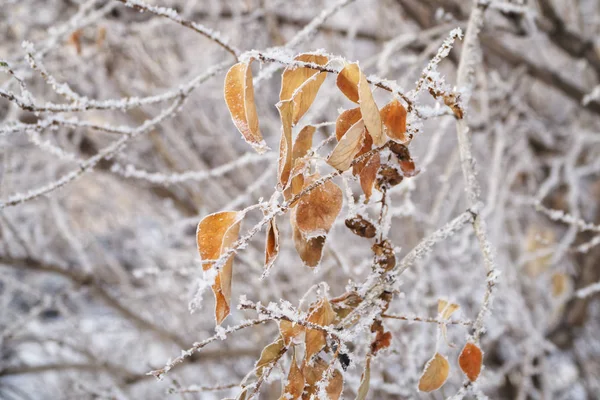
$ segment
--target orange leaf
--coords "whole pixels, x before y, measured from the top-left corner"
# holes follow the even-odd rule
[[[350,168],[352,162],[362,148],[365,137],[365,129],[363,120],[360,120],[349,128],[340,140],[328,158],[327,163],[338,170],[344,171]]]
[[[267,232],[265,251],[265,271],[268,271],[274,263],[278,255],[279,251],[279,233],[276,222],[275,217],[270,221]]]
[[[381,164],[380,159],[380,154],[377,153],[368,158],[365,165],[360,172],[359,176],[360,180],[361,187],[365,195],[367,202],[372,194],[373,187],[377,177],[377,174]]]
[[[282,133],[280,143],[280,153],[278,163],[278,186],[280,190],[286,189],[290,177],[290,173],[293,166],[292,125],[292,120],[293,104],[289,101],[284,101],[277,104],[280,115],[282,127]]]
[[[322,298],[316,305],[308,317],[308,322],[325,327],[332,324],[336,320],[336,315],[329,302],[326,298]],[[326,334],[324,331],[317,329],[311,329],[307,328],[305,341],[306,349],[305,359],[307,362],[325,346],[326,342]]]
[[[423,373],[419,381],[418,387],[419,391],[426,392],[434,391],[440,388],[448,378],[450,366],[446,358],[440,354],[436,352],[434,356],[427,362]]]
[[[362,118],[359,107],[343,111],[338,117],[336,121],[336,137],[338,141],[341,139],[348,130],[348,129]]]
[[[379,146],[385,143],[386,139],[382,129],[382,124],[379,110],[375,102],[368,82],[366,77],[357,64],[347,64],[340,72],[336,82],[339,89],[353,102],[359,103],[361,115],[365,125],[372,137],[375,145]]]
[[[293,400],[300,399],[304,390],[305,381],[302,370],[297,366],[295,351],[292,357],[291,364],[284,392],[280,398],[280,400]]]
[[[293,238],[296,251],[305,264],[310,267],[316,267],[320,262],[325,241],[325,236],[320,236],[306,239],[296,225],[295,220],[296,209],[294,208],[291,213],[291,224],[293,231]]]
[[[468,342],[465,346],[461,352],[458,360],[460,368],[470,381],[476,381],[481,371],[483,354],[480,348],[476,344]]]
[[[212,260],[217,259],[228,250],[238,237],[240,226],[244,213],[233,211],[228,212],[220,212],[208,215],[198,224],[197,233],[197,245],[202,260]],[[216,276],[215,281],[212,287],[216,299],[215,312],[215,317],[218,325],[230,314],[231,283],[232,273],[233,255],[230,255]],[[209,263],[202,266],[205,271],[211,268],[213,264]]]
[[[282,83],[280,95],[280,101],[293,100],[293,125],[295,125],[306,112],[314,100],[320,87],[326,78],[326,72],[320,72],[313,68],[290,66],[284,72],[282,76]],[[326,65],[328,61],[327,56],[306,53],[298,56],[293,60],[309,63],[313,63],[319,65]]]
[[[295,220],[298,228],[305,238],[310,238],[320,236],[325,236],[329,231],[342,208],[343,196],[342,190],[332,181],[326,181],[302,196],[298,201],[296,208]],[[318,174],[305,177],[305,187],[313,183],[319,178]]]
[[[268,149],[260,132],[254,97],[252,74],[250,66],[252,59],[247,63],[240,62],[234,65],[228,71],[225,79],[224,96],[234,124],[244,138],[258,153],[263,153]]]
[[[359,101],[359,95],[358,86],[360,81],[360,77],[362,73],[357,63],[347,65],[342,69],[338,75],[336,82],[337,86],[344,94],[347,98],[356,103],[360,102]]]
[[[409,139],[406,134],[406,122],[407,112],[403,105],[396,99],[393,100],[381,109],[380,113],[385,132],[390,138],[397,140],[405,144]]]

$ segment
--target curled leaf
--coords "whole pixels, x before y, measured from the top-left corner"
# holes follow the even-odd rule
[[[380,112],[381,118],[386,135],[391,138],[399,141],[405,143],[410,140],[406,133],[406,124],[407,112],[403,105],[396,99],[395,99],[382,108]]]
[[[424,371],[419,381],[418,390],[424,392],[429,392],[437,390],[444,384],[448,377],[450,367],[446,358],[440,354],[436,352],[434,356],[429,360],[425,366]]]
[[[361,376],[360,386],[359,386],[357,395],[356,400],[366,400],[370,385],[370,367],[371,357],[367,356],[366,362],[365,364],[365,368]]]
[[[440,319],[449,320],[452,314],[460,308],[458,304],[446,302],[448,301],[441,299],[438,302],[438,313]],[[448,342],[447,335],[447,326],[444,324],[440,326],[442,334],[447,345],[451,347],[455,347],[455,345]]]
[[[272,218],[267,229],[265,251],[265,271],[268,271],[274,263],[279,253],[279,231],[276,222],[275,218]]]
[[[290,66],[284,72],[282,76],[282,85],[280,95],[280,101],[292,100],[293,108],[292,124],[296,125],[300,119],[310,107],[314,100],[320,87],[326,78],[326,72],[320,72],[313,68]],[[323,55],[313,54],[301,54],[293,60],[320,65],[326,65],[328,61],[327,57]]]
[[[474,343],[468,342],[464,347],[459,356],[458,362],[461,369],[470,381],[476,381],[480,373],[482,366],[482,362],[483,354],[480,348]]]
[[[340,71],[336,82],[339,89],[352,101],[359,104],[362,118],[366,127],[373,139],[373,143],[377,146],[384,144],[386,140],[385,136],[382,130],[382,124],[379,110],[374,100],[367,78],[356,63],[348,64]]]
[[[350,168],[352,162],[362,148],[365,135],[365,128],[363,120],[360,120],[353,125],[346,132],[335,147],[333,151],[328,158],[327,163],[338,170],[345,171]]]
[[[336,120],[336,139],[339,141],[343,137],[350,127],[362,119],[361,113],[359,107],[347,110],[346,110],[341,113]]]
[[[370,221],[366,220],[362,215],[356,215],[353,217],[345,219],[345,225],[354,233],[359,236],[367,238],[371,238],[375,237],[377,231],[374,225]]]
[[[230,211],[226,212],[220,212],[208,215],[198,224],[197,231],[197,244],[200,256],[202,260],[216,260],[229,249],[238,238],[240,223],[244,216],[243,212]],[[233,254],[228,257],[226,261],[219,271],[212,286],[216,301],[215,310],[215,317],[218,325],[229,315],[230,311],[231,286],[232,274]],[[213,263],[207,263],[202,266],[205,271],[213,267]]]
[[[255,366],[255,371],[256,375],[260,378],[264,372],[264,368],[269,366],[278,360],[284,353],[286,349],[283,338],[280,336],[276,341],[266,346],[262,351],[260,357]]]
[[[280,141],[280,153],[278,163],[278,186],[280,190],[284,190],[287,187],[293,165],[292,124],[292,120],[293,104],[289,101],[284,101],[277,104],[282,126],[282,133]]]
[[[241,62],[232,66],[226,74],[224,90],[225,101],[230,112],[234,124],[243,137],[258,153],[263,153],[268,149],[260,132],[254,97],[252,74],[250,65],[252,60],[247,63]]]

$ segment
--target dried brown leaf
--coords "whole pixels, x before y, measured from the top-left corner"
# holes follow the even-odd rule
[[[295,351],[292,357],[291,364],[284,392],[280,398],[280,400],[293,400],[300,399],[304,390],[305,381],[302,370],[298,366],[296,360]]]
[[[354,233],[359,236],[367,238],[371,238],[375,237],[377,231],[374,225],[370,221],[366,220],[362,215],[356,215],[352,217],[345,220],[345,225]]]
[[[326,72],[320,72],[313,68],[290,66],[284,72],[282,76],[282,85],[280,95],[280,101],[292,100],[293,104],[293,113],[292,122],[295,126],[312,104],[320,87],[326,78]],[[302,54],[294,58],[297,61],[312,63],[324,66],[329,61],[327,57],[323,55],[311,54]]]
[[[275,261],[279,253],[279,231],[276,222],[275,218],[272,218],[267,229],[265,251],[265,271],[267,271],[271,268]]]
[[[338,170],[345,171],[350,168],[352,162],[362,148],[365,136],[365,129],[363,120],[360,120],[349,128],[335,147],[333,151],[328,158],[327,163]]]
[[[212,260],[217,259],[228,250],[238,237],[240,227],[240,223],[244,216],[243,212],[229,211],[227,212],[220,212],[208,215],[198,224],[197,233],[197,245],[202,260]],[[232,274],[233,255],[231,255],[219,271],[212,287],[216,299],[215,312],[216,324],[220,324],[230,313],[231,284]],[[202,266],[205,271],[212,267],[213,263],[207,263]]]
[[[356,400],[366,400],[370,385],[370,367],[371,357],[367,356],[366,362],[365,364],[365,368],[361,376],[360,386],[359,386],[357,395]]]
[[[292,343],[300,343],[304,341],[305,327],[301,325],[285,320],[281,320],[279,323],[279,329],[282,337],[283,337],[285,345],[288,346]]]
[[[277,104],[280,116],[282,127],[282,133],[280,141],[280,153],[278,163],[278,186],[280,190],[284,190],[288,186],[291,170],[293,166],[293,155],[292,132],[292,118],[293,104],[289,101],[284,101]]]
[[[303,372],[306,383],[305,390],[302,397],[303,400],[309,400],[318,393],[317,383],[321,380],[329,365],[322,358],[317,357],[312,364],[303,363]],[[326,391],[330,400],[337,400],[340,398],[343,387],[343,376],[338,370],[334,370],[332,376],[329,381]]]
[[[343,137],[350,127],[362,119],[361,113],[359,107],[343,111],[338,117],[336,121],[336,139],[339,141]]]
[[[336,320],[336,315],[328,299],[323,298],[314,306],[308,317],[308,322],[325,327],[330,325]],[[324,331],[317,329],[308,329],[307,327],[305,341],[306,349],[305,360],[307,362],[325,346],[326,342],[326,334]]]
[[[342,208],[343,196],[342,190],[332,181],[326,181],[302,196],[298,201],[295,217],[296,225],[300,231],[307,239],[318,236],[325,236],[329,231]],[[310,176],[305,177],[305,187],[319,179],[318,173]]]
[[[263,374],[264,368],[269,366],[276,361],[282,356],[285,351],[286,347],[283,339],[280,335],[276,341],[268,345],[262,350],[261,355],[255,366],[255,371],[256,375],[260,378]]]
[[[468,342],[463,349],[460,354],[458,360],[460,368],[470,381],[476,381],[480,373],[482,366],[483,353],[479,347],[475,343]]]
[[[407,112],[403,105],[396,99],[394,99],[380,110],[381,119],[387,136],[395,140],[405,143],[409,141],[409,138],[406,134],[406,124]]]
[[[236,64],[231,67],[227,73],[225,80],[224,92],[225,100],[235,126],[242,135],[245,140],[259,153],[265,152],[268,148],[265,143],[259,128],[259,124],[255,106],[251,67],[250,67],[252,60],[246,63],[242,62]]]
[[[370,199],[375,182],[377,178],[377,174],[380,168],[381,163],[380,160],[380,154],[377,153],[368,158],[365,165],[361,170],[359,175],[361,187],[365,195],[367,201]]]
[[[434,356],[429,360],[425,366],[424,371],[419,381],[418,387],[419,391],[426,392],[434,391],[440,388],[446,381],[448,377],[450,368],[447,358],[436,352]]]
[[[342,69],[338,75],[336,82],[338,87],[347,98],[356,103],[358,103],[360,98],[358,88],[360,80],[360,77],[362,73],[357,63],[351,63],[353,64],[348,64]]]

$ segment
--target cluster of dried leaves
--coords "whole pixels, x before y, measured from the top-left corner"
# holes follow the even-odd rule
[[[295,248],[303,263],[309,267],[316,267],[320,262],[327,235],[342,210],[343,192],[331,179],[332,174],[322,178],[312,165],[314,125],[301,126],[294,139],[293,131],[312,104],[328,73],[329,58],[321,54],[299,54],[293,61],[302,65],[290,65],[283,72],[278,109],[282,125],[276,188],[285,201],[278,209],[279,213],[289,212]],[[337,118],[335,132],[337,143],[326,161],[339,174],[348,170],[358,179],[367,202],[375,190],[384,191],[419,173],[407,147],[413,136],[407,133],[407,111],[399,99],[394,99],[380,109],[375,102],[368,80],[357,63],[349,63],[338,73],[336,83],[341,92],[359,107],[343,111]],[[329,331],[345,320],[363,300],[358,293],[350,291],[335,299],[323,297],[309,306],[306,319],[279,318],[279,336],[264,348],[254,370],[259,381],[251,392],[250,386],[244,387],[237,399],[252,397],[278,361],[290,350],[292,360],[282,399],[309,399],[326,384],[327,397],[338,400],[343,390],[343,373],[334,367],[336,359],[344,370],[349,364],[348,356],[341,352],[342,342]],[[233,256],[239,245],[238,236],[245,211],[226,211],[208,215],[199,223],[197,233],[198,248],[206,270],[216,268],[217,274],[212,288],[216,299],[215,316],[218,325],[230,314]],[[246,141],[259,153],[268,150],[260,131],[254,98],[251,59],[233,66],[226,75],[224,94],[233,122]],[[365,217],[357,214],[346,219],[345,224],[354,234],[373,240],[374,266],[384,273],[394,269],[396,262],[392,244],[379,233],[377,227]],[[381,318],[371,324],[372,339],[360,385],[358,399],[365,399],[369,388],[371,358],[391,344],[392,336],[384,327]],[[449,374],[449,362],[437,351],[426,365],[418,386],[419,390],[429,392],[441,388]],[[276,221],[277,212],[265,210],[266,239],[264,268],[267,272],[275,263],[279,250],[279,232]],[[460,367],[471,381],[477,380],[482,364],[482,353],[475,343],[467,343],[459,358]],[[440,301],[439,317],[446,321],[459,306]],[[381,298],[387,305],[391,300],[391,293],[385,293]],[[389,155],[384,161],[380,152],[389,148]],[[442,324],[439,328],[445,339],[446,327]],[[297,360],[299,354],[304,354],[299,367]],[[349,322],[357,323],[358,316]]]

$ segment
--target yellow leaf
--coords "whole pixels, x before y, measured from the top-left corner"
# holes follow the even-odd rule
[[[202,260],[212,260],[217,259],[228,250],[238,237],[240,227],[240,223],[243,218],[244,214],[240,212],[232,211],[215,213],[207,216],[198,224],[197,233],[197,246]],[[216,299],[215,312],[215,317],[218,325],[230,314],[231,283],[232,273],[233,255],[230,255],[216,276],[215,281],[212,287]],[[213,263],[207,263],[202,266],[205,271],[212,267]]]
[[[365,126],[372,138],[374,146],[381,146],[386,142],[386,138],[382,130],[382,123],[380,113],[377,105],[374,100],[370,87],[365,75],[361,73],[358,89],[359,92],[361,113]]]
[[[247,63],[240,62],[232,66],[227,73],[225,80],[224,92],[225,100],[231,115],[234,124],[247,142],[259,153],[265,152],[268,148],[265,143],[259,128],[259,124],[254,99],[252,76],[250,65],[252,60]]]
[[[255,366],[255,371],[256,375],[260,378],[263,374],[264,368],[269,366],[278,360],[282,356],[285,351],[286,347],[283,339],[280,335],[276,341],[268,345],[262,350],[261,355]]]
[[[347,98],[356,103],[358,103],[360,98],[359,95],[358,86],[360,81],[360,77],[362,73],[357,63],[353,63],[351,64],[347,64],[339,73],[337,78],[336,83],[338,87],[344,94]]]
[[[427,363],[423,373],[419,381],[418,387],[419,391],[426,392],[434,391],[440,388],[448,378],[450,366],[446,358],[438,353],[435,354]]]
[[[370,385],[370,365],[371,357],[367,356],[365,368],[361,376],[360,384],[357,395],[356,400],[366,400]]]

